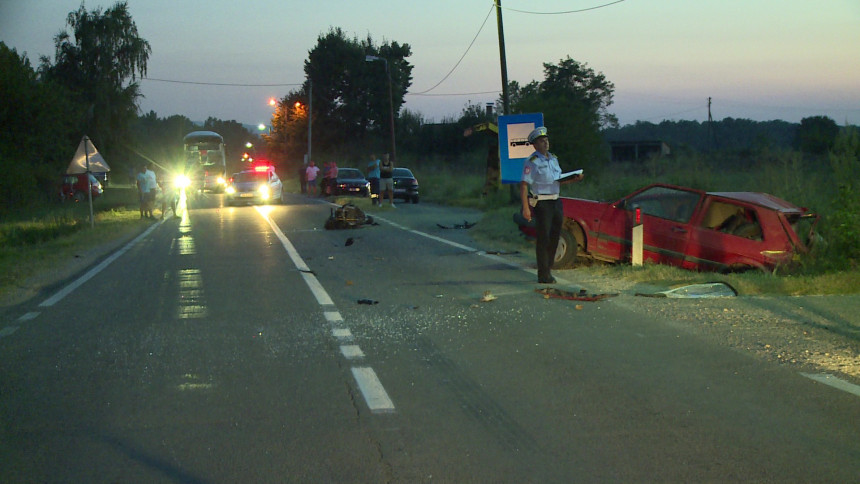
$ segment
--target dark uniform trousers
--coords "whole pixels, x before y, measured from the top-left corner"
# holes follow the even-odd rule
[[[532,210],[536,228],[536,256],[539,279],[549,278],[563,223],[563,205],[560,199],[553,200],[540,200]]]

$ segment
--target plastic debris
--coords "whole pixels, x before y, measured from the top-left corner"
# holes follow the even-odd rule
[[[494,300],[498,298],[494,295],[488,290],[489,291],[485,291],[481,299],[482,302],[489,302]]]
[[[359,304],[372,305],[378,304],[378,301],[369,299],[360,299],[356,302]]]
[[[637,296],[664,298],[708,298],[735,297],[739,294],[733,287],[726,283],[722,282],[713,282],[711,283],[693,284],[651,294],[643,293],[636,293]]]
[[[566,291],[554,288],[539,288],[534,291],[543,294],[544,298],[556,298],[580,301],[590,301],[588,302],[598,301],[612,297],[617,296],[617,293],[589,294],[584,288],[577,292]]]
[[[469,229],[473,227],[478,222],[471,223],[467,221],[464,220],[463,224],[455,224],[451,227],[442,225],[437,223],[437,227],[444,229]]]

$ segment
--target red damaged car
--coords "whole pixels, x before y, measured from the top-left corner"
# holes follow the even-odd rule
[[[652,184],[614,202],[602,202],[562,197],[565,221],[554,267],[563,267],[573,262],[577,256],[612,262],[628,261],[631,257],[631,234],[639,212],[643,226],[643,260],[697,270],[717,271],[770,270],[790,264],[810,249],[819,216],[769,194],[753,192],[710,192],[664,184]],[[534,226],[517,214],[515,220],[526,235],[534,236]]]

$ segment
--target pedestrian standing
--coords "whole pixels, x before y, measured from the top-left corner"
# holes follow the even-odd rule
[[[383,154],[380,166],[380,206],[385,196],[385,194],[388,193],[391,208],[396,208],[393,201],[394,186],[393,177],[394,163],[389,158],[389,154]]]
[[[319,167],[316,167],[314,161],[311,160],[306,170],[306,174],[308,194],[316,195],[317,192],[316,187],[316,179],[319,172]]]
[[[306,174],[307,165],[303,163],[299,165],[298,173],[299,177],[300,187],[301,194],[307,194],[307,172]]]
[[[556,156],[549,152],[549,140],[546,127],[538,127],[529,134],[528,141],[536,150],[524,163],[521,185],[522,216],[528,221],[534,219],[536,230],[536,251],[538,282],[548,284],[557,282],[550,272],[554,261],[564,217],[562,203],[559,199],[560,184],[583,180],[583,175],[579,174],[560,182],[562,172]]]
[[[372,204],[377,206],[380,202],[380,161],[374,154],[370,154],[370,161],[367,167],[367,178],[370,184],[370,193]]]
[[[138,176],[138,185],[141,196],[141,218],[147,217],[151,219],[154,218],[153,211],[157,190],[157,180],[155,172],[151,168],[151,164],[147,163],[143,171]]]

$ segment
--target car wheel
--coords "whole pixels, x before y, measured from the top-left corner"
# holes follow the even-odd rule
[[[561,269],[573,265],[577,255],[578,246],[577,241],[573,234],[567,230],[562,230],[560,236],[554,260],[553,267],[555,269]]]
[[[76,202],[81,202],[85,200],[85,194],[82,192],[76,192],[73,197]]]
[[[420,196],[416,195],[411,198],[411,202],[414,204],[418,204],[419,202],[419,197]]]

